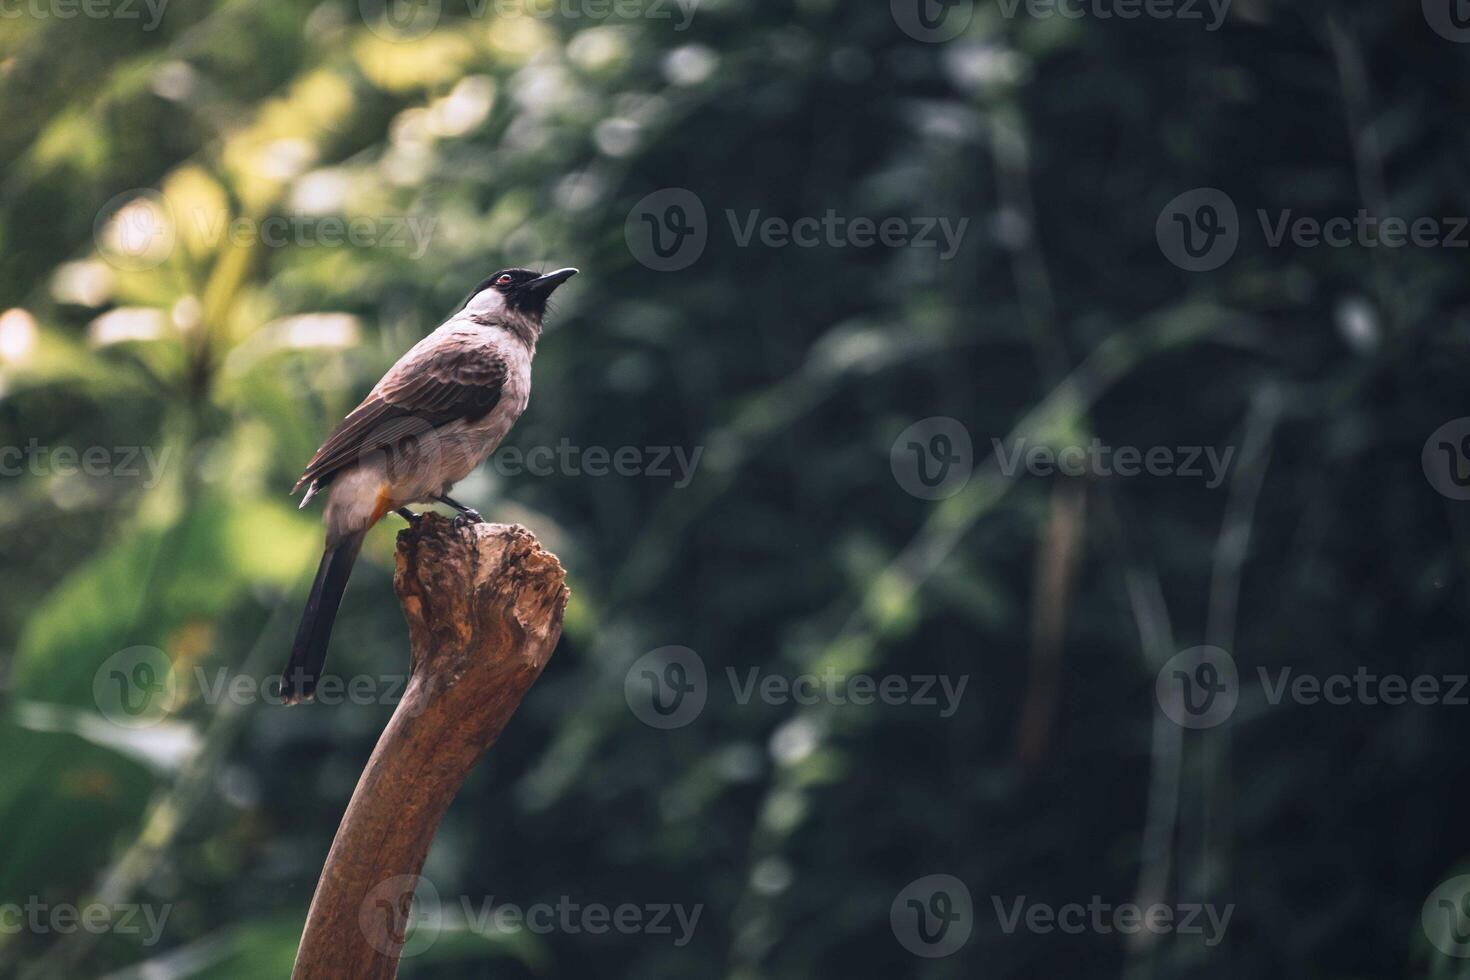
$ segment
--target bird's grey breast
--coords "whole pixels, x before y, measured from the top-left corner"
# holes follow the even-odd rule
[[[507,331],[497,327],[476,326],[466,331],[465,341],[472,342],[476,357],[486,359],[485,369],[502,376],[499,395],[492,408],[482,416],[452,423],[443,430],[443,476],[446,486],[463,479],[495,451],[527,406],[530,394],[532,353],[523,342]]]

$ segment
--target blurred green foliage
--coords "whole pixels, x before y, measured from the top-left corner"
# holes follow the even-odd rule
[[[938,45],[905,36],[887,4],[760,0],[617,7],[446,3],[436,20],[381,21],[371,3],[197,0],[136,17],[0,17],[0,446],[148,449],[136,475],[68,473],[54,457],[0,479],[0,654],[10,661],[0,736],[0,902],[140,902],[171,909],[162,938],[23,931],[0,934],[6,976],[284,977],[336,821],[392,705],[217,704],[188,682],[160,724],[128,730],[101,718],[94,683],[111,656],[139,645],[164,650],[181,677],[220,670],[264,681],[281,662],[320,542],[316,511],[299,512],[285,492],[330,426],[481,277],[505,265],[579,265],[584,274],[560,292],[536,361],[534,399],[506,445],[701,448],[695,479],[479,472],[456,494],[494,519],[524,522],[563,560],[573,593],[561,648],[506,734],[454,803],[425,870],[444,902],[702,904],[692,942],[651,935],[476,931],[452,920],[403,977],[1242,976],[1457,976],[1419,928],[1424,897],[1464,865],[1467,708],[1270,705],[1255,671],[1466,673],[1468,517],[1423,478],[1419,451],[1436,427],[1467,412],[1466,252],[1452,248],[1270,247],[1255,215],[1465,215],[1467,50],[1430,30],[1419,4],[1236,1],[1220,31],[1182,20],[1037,17],[982,1],[962,35]],[[959,495],[931,503],[902,491],[888,463],[898,433],[931,415],[960,419],[984,461],[995,440],[1237,448],[1236,467],[1219,489],[1188,478],[1069,479],[1003,474],[991,458]],[[1236,903],[1225,944],[1002,932],[991,903],[1158,900]],[[725,673],[968,676],[960,710],[737,702]],[[725,214],[797,217],[969,219],[957,256],[915,248],[740,246]],[[337,628],[331,665],[344,676],[403,672],[408,640],[390,587],[394,524],[372,535]],[[1158,722],[1154,674],[1174,651],[1206,641],[1231,650],[1247,683],[1228,730],[1182,734]],[[1241,208],[1241,247],[1221,270],[1191,275],[1166,261],[1154,236],[1164,203],[1194,187],[1220,187]],[[888,907],[907,882],[934,872],[960,877],[975,898],[975,935],[955,956],[922,961],[894,940]],[[660,732],[629,712],[623,679],[635,659],[666,644],[697,650],[711,676],[709,704],[692,725]],[[689,269],[660,273],[634,260],[623,230],[636,201],[670,186],[692,189],[709,213],[709,247]],[[314,237],[325,217],[426,231],[423,240],[326,243]],[[169,236],[120,253],[131,232],[162,227]],[[286,240],[247,231],[275,218]]]

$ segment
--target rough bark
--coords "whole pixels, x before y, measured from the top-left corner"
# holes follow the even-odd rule
[[[440,821],[470,769],[495,741],[546,664],[558,640],[568,593],[561,564],[521,526],[484,524],[462,527],[431,513],[399,534],[395,586],[410,628],[411,673],[402,698],[360,778],[334,840],[313,899],[293,971],[295,980],[381,980],[395,975],[422,866]]]

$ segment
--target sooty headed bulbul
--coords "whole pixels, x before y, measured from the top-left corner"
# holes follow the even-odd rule
[[[314,455],[292,493],[308,486],[301,507],[325,490],[326,546],[281,682],[283,699],[289,704],[311,699],[322,671],[332,627],[349,575],[367,531],[391,510],[413,520],[408,503],[443,502],[461,513],[456,521],[479,521],[479,515],[446,495],[494,451],[526,407],[530,395],[532,363],[549,295],[578,270],[567,268],[542,275],[525,269],[506,269],[483,280],[456,314],[409,350],[380,380],[361,404],[338,425]]]

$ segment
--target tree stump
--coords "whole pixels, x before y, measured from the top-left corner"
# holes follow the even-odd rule
[[[297,980],[381,980],[395,976],[421,868],[441,819],[469,771],[500,734],[549,659],[559,639],[568,594],[561,565],[520,525],[477,524],[461,527],[438,515],[427,514],[398,535],[395,587],[410,628],[411,673],[403,695],[356,786],[329,853],[310,908],[292,976]]]

